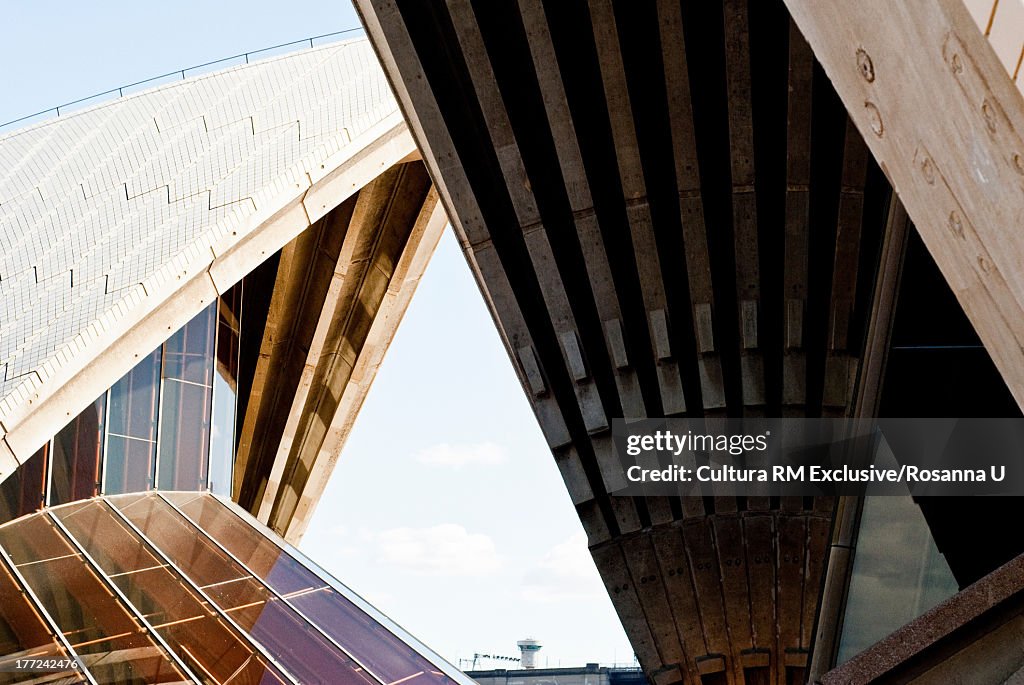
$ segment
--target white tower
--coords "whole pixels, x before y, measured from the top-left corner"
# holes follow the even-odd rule
[[[535,660],[537,653],[542,647],[540,642],[532,638],[527,638],[516,642],[521,652],[521,666],[525,669],[532,669],[536,667]]]

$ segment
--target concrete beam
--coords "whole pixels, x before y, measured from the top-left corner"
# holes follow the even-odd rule
[[[549,445],[553,448],[565,446],[570,442],[569,433],[554,396],[544,383],[543,370],[536,358],[533,340],[504,268],[492,243],[479,206],[410,36],[397,5],[387,0],[357,0],[356,7],[404,112],[457,235],[500,335]],[[528,373],[531,368],[536,372],[532,378]]]
[[[961,0],[894,3],[878,0],[860,2],[785,0],[794,19],[809,42],[876,159],[894,185],[929,250],[981,338],[1017,402],[1024,408],[1024,269],[1024,234],[1020,230],[1024,215],[1024,100]]]
[[[611,0],[590,0],[589,5],[601,76],[608,105],[612,134],[617,153],[618,171],[626,201],[630,234],[639,273],[640,284],[652,344],[650,352],[655,360],[663,412],[666,416],[686,412],[686,406],[679,366],[669,342],[668,322],[666,317],[667,301],[640,155],[626,77]]]
[[[419,161],[392,167],[362,189],[355,201],[329,214],[308,235],[303,234],[283,253],[267,328],[260,362],[269,369],[265,377],[257,376],[272,393],[247,412],[239,453],[243,456],[250,427],[255,437],[263,430],[264,438],[253,441],[260,458],[247,469],[248,488],[240,494],[240,501],[278,531],[286,531],[311,479],[324,486],[342,447],[330,438],[338,425],[351,425],[361,404],[343,401],[361,360],[378,352],[373,330],[387,330],[393,334],[402,316],[386,306],[394,280],[405,278],[404,255],[416,252],[422,238],[425,201],[430,215],[438,203],[423,165]],[[364,370],[363,384],[368,388],[377,366]],[[424,266],[439,235],[439,227],[429,253],[421,255]],[[304,506],[311,514],[315,501]]]
[[[308,525],[380,366],[448,221],[445,211],[439,200],[436,188],[431,189],[421,208],[405,247],[395,266],[393,275],[340,398],[337,410],[311,465],[305,483],[298,491],[295,507],[286,524],[279,520],[277,524],[284,531],[284,537],[295,544],[300,540]]]

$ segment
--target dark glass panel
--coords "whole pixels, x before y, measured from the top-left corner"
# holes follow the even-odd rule
[[[451,683],[451,679],[439,672],[437,668],[332,588],[324,587],[316,591],[292,597],[288,600],[311,621],[322,627],[326,633],[375,673],[388,682],[402,681],[417,684],[428,682]]]
[[[48,455],[48,446],[44,446],[23,464],[0,485],[0,521],[12,520],[39,509],[43,503],[45,490]]]
[[[700,677],[701,681],[701,685],[728,685],[728,678],[725,671],[706,674],[702,674]]]
[[[326,583],[312,572],[286,555],[280,548],[243,521],[213,497],[199,494],[178,492],[164,494],[191,519],[233,554],[255,574],[280,594],[285,595],[326,587]]]
[[[122,507],[123,513],[211,596],[213,600],[256,640],[265,646],[274,657],[303,683],[329,683],[357,685],[376,682],[367,673],[315,631],[314,627],[299,616],[204,536],[168,504],[154,494]],[[226,569],[239,581],[223,583]]]
[[[447,677],[438,675],[434,666],[320,578],[213,497],[188,493],[168,493],[167,497],[203,529],[240,560],[270,587],[284,597],[371,671],[388,683],[413,678],[418,682],[429,680],[448,681]]]
[[[68,655],[65,649],[54,639],[48,626],[24,593],[6,566],[0,563],[0,683],[15,683],[37,680],[39,673],[24,673],[4,672],[4,669],[12,667],[17,659],[31,658],[50,659],[67,659]],[[80,676],[76,676],[73,671],[46,674],[64,682],[87,682]]]
[[[43,513],[0,528],[0,542],[12,555],[19,570],[76,652],[99,683],[176,683],[186,680],[164,651],[147,634],[144,628],[114,596],[87,563],[65,539]]]
[[[158,408],[158,393],[162,350],[158,348],[142,360],[110,390],[106,454],[104,473],[104,493],[118,493],[138,491],[150,488],[152,484],[156,447]]]
[[[237,392],[237,382],[239,358],[239,346],[241,307],[241,297],[242,283],[231,288],[219,301],[218,308],[217,356],[217,371],[226,381],[230,386],[232,393]]]
[[[254,648],[234,628],[207,605],[204,599],[190,588],[186,581],[154,552],[104,502],[92,501],[80,507],[55,509],[54,512],[89,554],[168,644],[198,675],[207,676],[210,682],[225,683],[239,670],[247,673],[247,680],[230,682],[251,682],[284,683],[284,677],[258,655],[253,657]]]
[[[110,503],[117,508],[149,539],[170,557],[174,563],[199,586],[204,589],[249,576],[245,571],[232,564],[230,558],[204,538],[200,536],[154,495],[109,498]]]
[[[172,490],[197,490],[206,488],[210,432],[211,388],[171,379],[166,377],[163,382],[157,488]]]
[[[771,685],[771,672],[769,666],[761,666],[757,667],[752,667],[744,668],[744,681],[745,685]]]
[[[88,498],[97,495],[100,475],[100,453],[106,405],[105,394],[84,410],[55,436],[52,450],[49,505],[57,505]]]

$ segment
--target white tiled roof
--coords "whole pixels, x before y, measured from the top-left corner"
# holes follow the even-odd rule
[[[184,254],[207,251],[255,213],[261,196],[280,192],[282,183],[316,169],[355,138],[396,113],[398,109],[368,40],[356,39],[257,62],[155,88],[0,136],[0,424],[45,380],[46,370],[67,363],[87,341],[89,330],[129,313],[146,296],[145,285]]]

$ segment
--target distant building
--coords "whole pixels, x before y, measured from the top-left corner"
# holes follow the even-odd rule
[[[480,685],[645,685],[647,681],[645,676],[640,668],[600,666],[596,663],[589,663],[582,667],[557,668],[508,669],[478,670],[466,671],[466,674]]]

